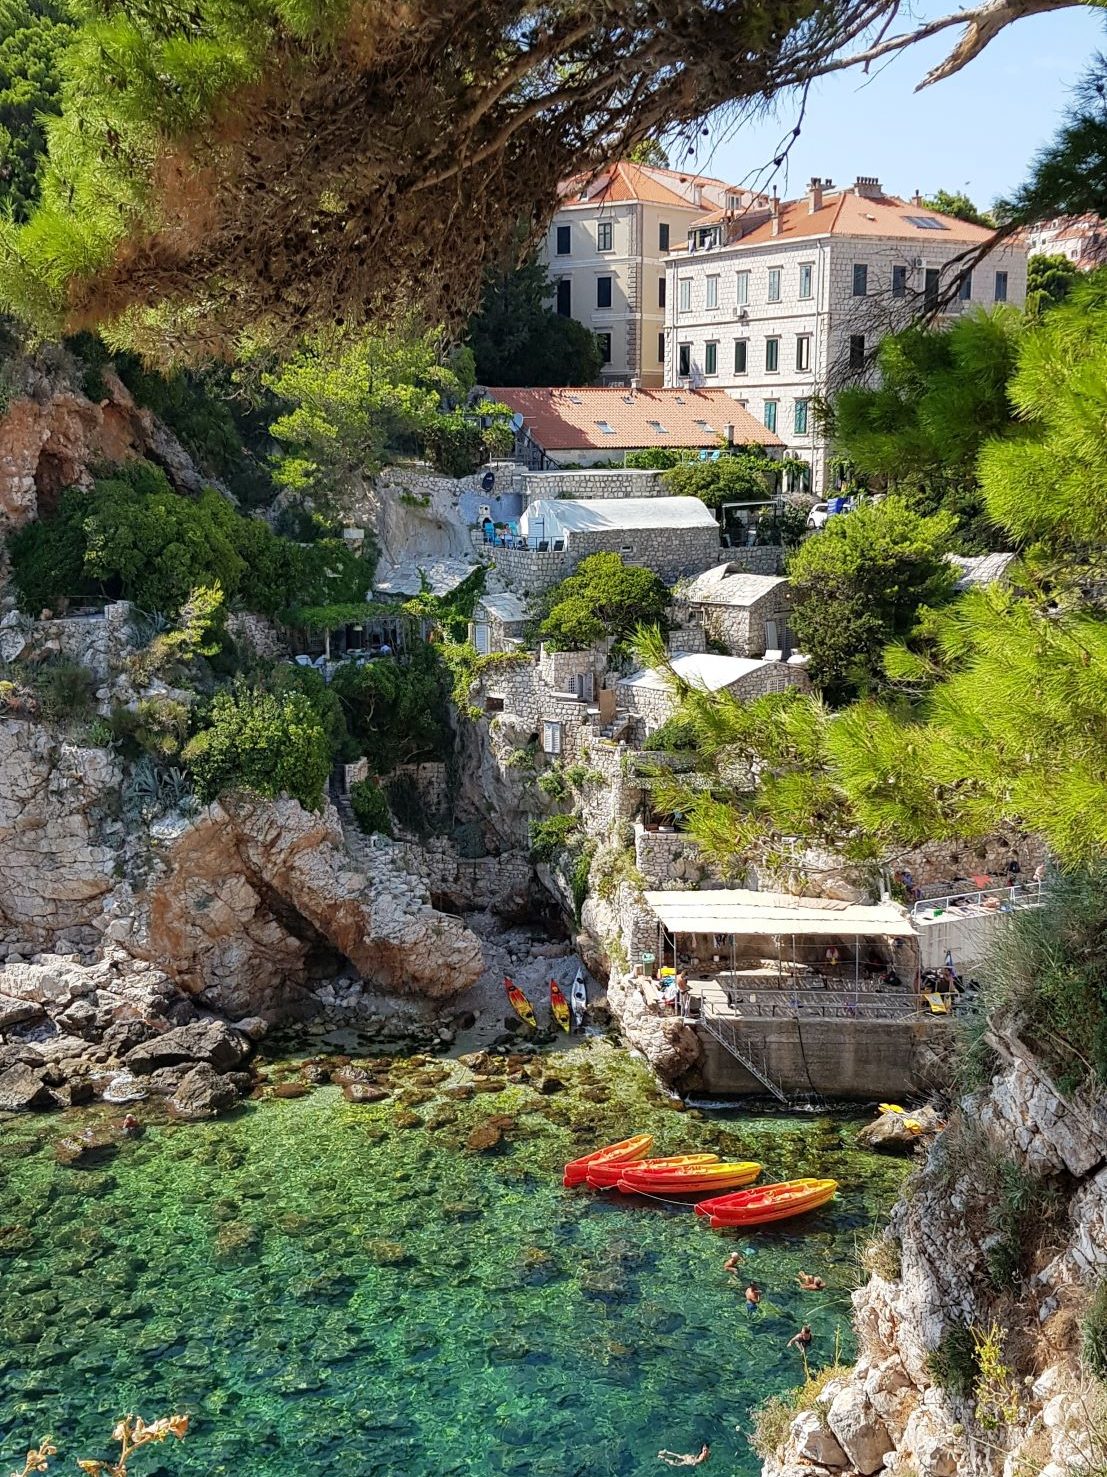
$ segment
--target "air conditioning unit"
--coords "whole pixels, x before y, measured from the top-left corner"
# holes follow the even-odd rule
[[[737,309],[737,318],[739,321],[746,322],[749,318],[749,312],[747,307],[741,307]]]
[[[924,259],[920,257],[917,257],[913,260],[912,265],[915,270],[922,270],[925,265]]]

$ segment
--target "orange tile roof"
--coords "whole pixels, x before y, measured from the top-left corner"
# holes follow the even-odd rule
[[[733,188],[720,179],[699,174],[694,171],[677,171],[656,166],[643,166],[630,161],[617,161],[606,169],[592,174],[582,173],[562,182],[560,190],[563,207],[578,204],[591,206],[636,201],[695,209],[695,202],[665,181],[690,187],[698,184],[711,194],[722,194]],[[579,201],[574,198],[582,190],[590,191],[585,199]]]
[[[602,449],[621,450],[655,446],[717,448],[727,423],[735,426],[735,444],[780,447],[784,443],[727,393],[719,389],[629,389],[614,387],[550,388],[507,388],[486,386],[488,396],[522,415],[528,433],[545,451]],[[610,432],[600,429],[600,421],[612,428]],[[659,432],[651,422],[658,422],[665,429]]]
[[[984,242],[993,234],[990,230],[889,195],[871,197],[857,194],[851,189],[824,194],[824,202],[820,210],[810,211],[808,197],[780,203],[780,230],[773,235],[771,212],[767,206],[734,214],[728,245],[760,244],[825,235],[839,236],[958,241],[968,243]],[[708,225],[726,221],[726,211],[715,210],[696,219],[695,225]],[[937,230],[915,224],[912,218],[936,220],[945,229]]]

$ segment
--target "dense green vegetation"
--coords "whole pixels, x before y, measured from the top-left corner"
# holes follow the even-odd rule
[[[948,512],[922,517],[896,496],[875,504],[864,504],[849,515],[832,518],[820,535],[804,542],[788,562],[794,596],[792,621],[801,649],[810,656],[812,678],[829,699],[840,702],[872,689],[884,678],[883,653],[888,642],[907,637],[915,628],[921,609],[941,606],[950,600],[957,572],[942,556],[949,548],[956,524]]]
[[[940,189],[932,196],[924,199],[923,205],[931,210],[984,227],[995,228],[996,220],[992,212],[979,209],[965,192]]]
[[[289,408],[272,422],[271,433],[284,449],[276,470],[282,485],[307,491],[317,497],[348,492],[355,478],[380,469],[388,455],[426,455],[440,471],[455,477],[473,471],[486,455],[509,450],[513,440],[506,408],[482,402],[471,408],[461,409],[474,380],[472,357],[466,350],[444,356],[440,333],[407,327],[392,333],[331,333],[318,336],[263,378],[267,387]]]
[[[641,622],[652,625],[663,623],[669,596],[667,588],[651,570],[626,565],[618,554],[602,553],[585,557],[572,574],[544,594],[538,629],[541,638],[552,650],[583,650],[608,636],[619,642],[629,637]]]
[[[305,546],[274,534],[263,520],[240,516],[223,496],[210,489],[193,498],[174,493],[163,472],[145,462],[123,464],[97,480],[88,492],[73,488],[64,493],[54,514],[17,530],[8,540],[13,580],[22,608],[33,615],[83,597],[126,598],[146,610],[175,614],[196,587],[218,585],[228,603],[275,616],[300,603],[363,599],[372,579],[372,564],[333,538]]]
[[[663,479],[670,496],[696,496],[709,507],[716,511],[724,502],[753,502],[769,498],[775,487],[774,466],[765,454],[753,448],[732,454],[724,454],[714,461],[689,460],[677,463],[664,472]]]
[[[486,278],[479,310],[469,321],[467,337],[474,355],[477,382],[486,386],[554,386],[587,385],[597,380],[601,367],[601,353],[596,336],[576,319],[556,314],[550,306],[552,288],[544,267],[532,256],[520,266],[509,265],[492,270]]]
[[[188,743],[183,754],[200,800],[209,801],[228,791],[247,789],[271,798],[287,793],[309,809],[317,809],[322,802],[331,762],[325,730],[313,705],[303,693],[287,692],[281,695],[239,687],[216,695],[210,704],[206,724]]]
[[[884,339],[876,357],[882,383],[876,388],[849,386],[836,395],[829,408],[828,424],[837,451],[869,485],[896,491],[922,513],[948,510],[959,518],[956,548],[968,554],[1006,547],[1003,530],[987,514],[977,468],[981,447],[990,438],[1012,434],[1015,422],[1008,390],[1023,332],[1023,316],[1011,307],[961,316],[951,327],[914,326]]]
[[[1064,300],[1080,277],[1080,271],[1068,257],[1060,254],[1039,254],[1031,255],[1028,261],[1026,306],[1028,313],[1037,315],[1054,305]]]
[[[329,687],[339,700],[358,753],[366,754],[376,774],[386,774],[400,764],[445,756],[449,736],[446,674],[435,647],[419,643],[405,661],[385,657],[362,665],[344,664],[337,669]]]
[[[378,781],[368,779],[356,782],[350,788],[349,795],[351,806],[360,829],[366,834],[380,833],[386,835],[391,835],[391,818],[387,799]]]
[[[72,37],[72,21],[63,0],[2,0],[0,7],[0,207],[16,222],[24,222],[35,208],[39,194],[39,176],[46,150],[45,119],[59,112],[61,83],[59,55]]]

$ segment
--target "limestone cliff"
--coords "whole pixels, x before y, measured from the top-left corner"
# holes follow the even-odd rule
[[[22,957],[65,941],[89,951],[103,938],[123,947],[131,958],[152,961],[181,988],[232,1017],[293,1006],[314,960],[344,958],[379,989],[438,998],[463,992],[483,969],[480,941],[458,919],[433,909],[423,878],[404,871],[399,849],[366,850],[356,867],[346,849],[335,810],[308,813],[296,801],[233,797],[190,818],[170,818],[147,827],[120,819],[122,768],[111,750],[67,743],[42,724],[11,718],[0,722],[0,944]]]
[[[158,463],[181,491],[199,491],[202,478],[180,441],[148,410],[141,408],[113,370],[106,366],[100,374],[105,397],[99,401],[90,400],[75,384],[71,366],[27,364],[21,365],[19,388],[0,417],[0,525],[19,526],[52,507],[63,488],[91,485],[93,468],[100,463],[116,463],[140,456]]]
[[[787,1440],[765,1464],[765,1477],[835,1477],[842,1472],[885,1473],[889,1477],[1069,1477],[1107,1462],[1107,1392],[1092,1369],[1081,1324],[1107,1272],[1107,1102],[1061,1091],[1029,1049],[1012,1034],[994,1039],[1001,1064],[988,1087],[965,1098],[894,1212],[888,1235],[869,1250],[874,1273],[853,1298],[861,1358],[846,1378],[832,1381],[792,1423]]]

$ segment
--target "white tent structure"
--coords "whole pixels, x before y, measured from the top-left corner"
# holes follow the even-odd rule
[[[664,497],[658,498],[568,499],[538,499],[531,503],[520,518],[520,533],[532,539],[571,541],[573,533],[589,534],[640,531],[669,531],[701,528],[716,529],[717,525],[713,515],[700,499],[693,497]]]

